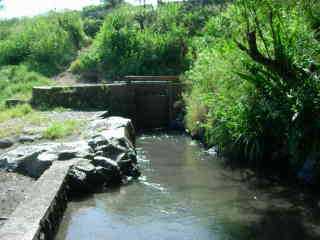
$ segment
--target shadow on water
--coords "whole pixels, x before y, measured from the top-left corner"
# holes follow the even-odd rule
[[[315,240],[320,238],[316,233],[313,233],[309,226],[306,226],[305,222],[303,217],[299,211],[293,210],[275,209],[271,209],[259,214],[263,216],[260,221],[252,226],[252,230],[254,231],[255,239],[260,240],[296,240],[306,239],[307,240]]]

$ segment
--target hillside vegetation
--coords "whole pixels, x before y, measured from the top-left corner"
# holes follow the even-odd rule
[[[141,75],[180,75],[187,86],[184,95],[186,112],[185,123],[188,130],[195,136],[199,136],[210,146],[216,146],[219,152],[225,155],[233,162],[258,169],[277,171],[282,175],[299,176],[313,183],[320,181],[320,94],[319,76],[320,72],[320,3],[316,0],[297,0],[291,1],[257,0],[213,1],[188,1],[184,3],[163,4],[155,8],[150,6],[136,7],[127,4],[105,5],[85,8],[82,12],[53,13],[29,19],[0,21],[0,65],[22,65],[26,71],[33,71],[49,76],[65,69],[70,65],[70,69],[88,80],[113,80],[128,74]]]

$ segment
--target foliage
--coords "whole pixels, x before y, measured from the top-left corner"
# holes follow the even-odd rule
[[[22,63],[26,65],[31,69],[42,73],[46,75],[51,75],[64,68],[66,64],[74,58],[79,48],[84,44],[85,36],[82,26],[82,22],[78,13],[74,12],[66,12],[64,13],[51,13],[46,16],[40,16],[33,18],[27,18],[17,21],[2,22],[1,25],[9,25],[13,26],[2,35],[0,41],[0,65],[17,65]]]
[[[220,151],[239,161],[252,164],[251,166],[265,169],[272,168],[288,173],[288,169],[295,170],[299,169],[310,156],[319,152],[319,137],[320,131],[319,113],[319,60],[320,47],[317,37],[316,16],[307,5],[305,1],[239,0],[217,16],[212,17],[205,26],[206,33],[196,41],[202,43],[198,49],[198,59],[185,77],[190,87],[189,93],[186,97],[187,111],[186,119],[187,125],[191,130],[204,128],[209,144],[219,146]],[[198,99],[206,110],[206,114],[197,114],[199,104],[195,103],[194,99]]]
[[[112,11],[106,18],[100,32],[96,37],[91,48],[84,52],[71,66],[72,71],[78,73],[95,72],[93,71],[101,72],[106,78],[114,78],[129,74],[133,74],[137,75],[142,74],[150,75],[165,74],[179,74],[188,69],[192,59],[189,49],[192,37],[196,35],[200,35],[200,32],[210,14],[217,11],[215,7],[208,7],[202,8],[179,4],[170,4],[166,5],[162,5],[156,9],[150,7],[144,8],[123,6]]]
[[[94,38],[99,31],[103,23],[105,17],[109,11],[105,7],[104,5],[97,5],[95,6],[89,6],[84,8],[81,12],[81,17],[83,21],[83,25],[84,31],[86,35],[92,38]]]

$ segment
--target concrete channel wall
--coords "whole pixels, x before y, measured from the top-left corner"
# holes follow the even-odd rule
[[[108,110],[111,115],[116,115],[131,118],[137,128],[153,128],[166,127],[172,120],[176,118],[177,112],[175,108],[175,103],[181,99],[181,95],[182,85],[171,81],[154,81],[142,81],[108,84],[81,85],[67,86],[59,86],[37,87],[33,88],[32,104],[37,107],[62,107],[76,109],[95,109]]]
[[[28,193],[27,197],[17,208],[11,215],[8,222],[0,229],[0,240],[49,240],[54,234],[66,207],[67,203],[67,183],[66,178],[70,167],[77,162],[73,161],[68,161],[68,163],[62,162],[55,162],[37,181],[33,189]]]
[[[83,142],[86,142],[90,148],[87,156],[80,157],[75,153],[74,157],[68,160],[53,160],[51,166],[46,170],[42,174],[33,187],[27,194],[25,200],[20,203],[13,213],[9,216],[9,220],[0,228],[0,240],[50,240],[54,238],[68,201],[68,197],[72,194],[77,193],[83,194],[93,192],[97,188],[113,182],[120,184],[124,181],[129,181],[129,178],[137,178],[140,174],[136,160],[136,153],[134,149],[135,137],[134,129],[130,119],[118,117],[110,117],[108,118],[100,118],[92,120],[87,133],[91,136]],[[30,157],[35,155],[34,153],[27,157],[31,165],[38,159]],[[71,143],[60,143],[61,151],[64,152],[63,144],[65,146]],[[74,151],[81,151],[81,149]]]

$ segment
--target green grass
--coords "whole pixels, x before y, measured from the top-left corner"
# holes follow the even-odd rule
[[[32,88],[36,86],[47,85],[53,84],[51,80],[38,73],[31,71],[24,65],[20,65],[18,66],[6,66],[0,68],[0,111],[4,109],[4,103],[6,99],[11,98],[16,98],[24,100],[28,100],[31,96],[32,92]]]
[[[34,111],[30,105],[26,104],[22,105],[19,105],[13,108],[9,108],[4,110],[0,112],[0,123],[2,123],[9,120],[10,119],[16,118],[20,118],[25,116],[33,112]]]
[[[82,122],[77,120],[65,120],[67,121],[59,122],[55,122],[51,123],[48,127],[43,133],[43,137],[46,139],[48,139],[53,140],[62,138],[68,136],[78,133],[82,124]]]
[[[40,126],[49,121],[47,117],[42,114],[38,111],[35,111],[29,104],[19,105],[13,108],[3,109],[0,113],[0,125],[1,123],[0,132],[0,138],[10,137],[20,135],[23,131],[26,126],[34,126],[36,130],[36,128]]]

